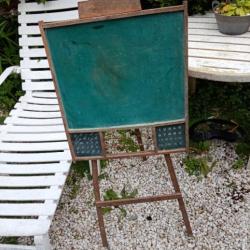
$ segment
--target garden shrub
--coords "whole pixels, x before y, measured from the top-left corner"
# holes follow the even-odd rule
[[[210,172],[212,171],[216,164],[216,163],[217,162],[213,161],[210,166],[206,157],[198,158],[193,157],[195,156],[189,155],[184,159],[185,169],[185,170],[190,176],[193,175],[198,177],[201,178],[202,176],[207,177]]]
[[[197,14],[198,13],[204,14],[207,10],[211,9],[211,2],[213,1],[207,0],[190,0],[188,1],[189,5],[189,15]],[[182,3],[182,0],[141,0],[143,8],[153,8],[169,6],[173,5],[177,5]]]
[[[19,58],[18,54],[19,48],[18,44],[17,23],[17,16],[13,14],[8,15],[4,15],[0,16],[0,75],[4,70],[6,68],[15,65],[19,65]],[[0,116],[9,111],[14,105],[19,97],[22,93],[21,88],[21,83],[19,75],[10,75],[4,83],[0,88],[0,112],[1,110]]]

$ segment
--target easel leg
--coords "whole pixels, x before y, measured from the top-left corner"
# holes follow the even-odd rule
[[[173,165],[172,159],[171,158],[169,154],[165,154],[164,156],[167,164],[168,169],[172,183],[174,187],[175,192],[181,193],[177,178],[175,172]],[[186,227],[187,233],[190,237],[191,236],[193,235],[187,212],[185,206],[182,195],[180,198],[178,198],[179,207],[181,211],[184,223]]]
[[[100,201],[100,192],[98,178],[98,169],[97,160],[94,160],[93,159],[92,164],[93,183],[95,197],[95,201]],[[98,220],[100,231],[102,242],[102,243],[104,247],[108,247],[108,245],[105,228],[104,224],[104,220],[101,207],[97,207],[96,205]]]
[[[139,128],[137,128],[136,130],[135,128],[135,133],[139,146],[141,151],[144,151],[144,148],[142,140],[141,133]],[[146,158],[148,157],[144,156],[142,157],[143,161],[145,161],[148,159]]]

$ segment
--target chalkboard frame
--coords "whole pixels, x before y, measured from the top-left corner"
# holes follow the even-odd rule
[[[189,129],[188,118],[188,57],[187,34],[187,16],[188,18],[187,3],[182,5],[145,10],[139,10],[131,12],[94,17],[64,21],[56,22],[46,22],[40,21],[39,25],[45,49],[52,75],[53,81],[55,88],[63,121],[73,160],[75,161],[88,160],[113,159],[120,158],[146,156],[175,153],[180,152],[186,152],[189,144],[188,127]],[[185,115],[184,119],[151,124],[149,125],[138,125],[104,128],[106,129],[75,129],[69,129],[67,121],[64,112],[63,103],[60,94],[50,53],[48,44],[45,33],[46,29],[58,27],[74,25],[84,23],[88,23],[109,20],[120,19],[124,18],[165,13],[169,12],[183,12],[184,18],[184,47],[183,46],[185,60],[184,64],[185,68],[184,72],[185,104]],[[132,153],[126,153],[108,154],[105,149],[104,134],[105,131],[109,131],[121,129],[133,129],[146,128],[144,127],[152,128],[152,133],[154,146],[154,150],[136,152]],[[160,150],[157,143],[156,129],[162,126],[170,126],[173,125],[185,125],[185,147],[174,149]],[[81,133],[88,133],[91,132],[96,132],[99,134],[102,151],[101,155],[97,156],[88,156],[80,157],[76,155],[71,137],[72,134]]]

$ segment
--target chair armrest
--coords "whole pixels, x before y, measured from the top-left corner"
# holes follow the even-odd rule
[[[15,73],[20,73],[20,66],[11,66],[7,68],[2,72],[2,74],[0,76],[0,86],[10,74]]]

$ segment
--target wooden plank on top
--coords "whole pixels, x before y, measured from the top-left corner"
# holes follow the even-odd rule
[[[141,7],[140,0],[125,0],[121,1],[113,0],[91,0],[89,1],[79,2],[78,6],[79,16],[80,19],[87,18],[102,16],[118,14],[119,13],[123,13],[142,10],[141,9]]]

